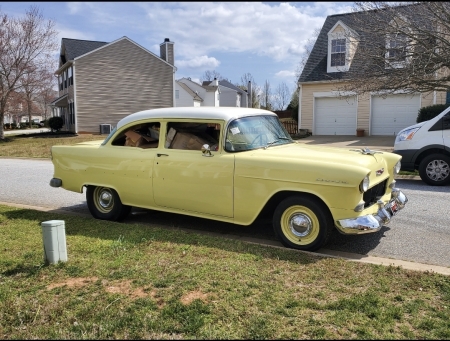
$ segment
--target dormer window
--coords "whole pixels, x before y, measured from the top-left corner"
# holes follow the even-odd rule
[[[386,41],[386,52],[385,56],[386,60],[386,68],[400,68],[405,67],[407,60],[407,38],[405,34],[398,34],[394,35],[388,35]]]
[[[346,48],[346,39],[336,39],[331,41],[331,65],[332,67],[345,66]]]
[[[328,49],[327,68],[327,72],[345,72],[349,70],[356,48],[358,34],[341,21],[339,20],[328,33]]]

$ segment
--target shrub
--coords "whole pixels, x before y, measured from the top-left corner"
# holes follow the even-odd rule
[[[48,125],[51,129],[53,131],[59,131],[63,126],[63,119],[60,117],[55,116],[48,119]]]
[[[439,114],[444,110],[450,106],[450,104],[435,104],[437,105],[426,106],[428,107],[423,107],[419,110],[418,115],[416,121],[418,123],[429,120],[435,117]]]

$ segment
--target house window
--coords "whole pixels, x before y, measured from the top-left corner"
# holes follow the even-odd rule
[[[60,75],[58,76],[59,86],[59,90],[62,91],[63,89],[63,80],[62,75]]]
[[[175,90],[175,98],[178,99],[179,99],[179,90]]]
[[[74,85],[73,84],[73,72],[72,67],[69,67],[68,70],[68,86]]]
[[[397,34],[394,38],[388,39],[387,46],[387,58],[391,60],[391,61],[400,62],[404,62],[406,59],[406,36],[402,34]]]
[[[345,66],[346,46],[346,39],[335,39],[331,41],[331,67]]]
[[[63,74],[63,80],[64,88],[67,88],[67,74],[66,72],[68,71],[64,70],[62,76]]]

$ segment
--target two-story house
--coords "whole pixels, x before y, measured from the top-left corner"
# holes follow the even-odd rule
[[[247,91],[243,90],[226,80],[221,80],[218,82],[221,95],[220,106],[233,107],[248,107],[249,100],[248,99],[248,95]]]
[[[63,130],[71,131],[77,133],[108,133],[110,129],[116,125],[119,120],[128,115],[135,112],[148,109],[175,106],[175,85],[174,44],[167,37],[160,46],[160,57],[125,36],[110,43],[104,42],[63,38],[61,42],[59,67],[55,74],[58,78],[59,96],[52,104],[57,115],[62,117],[64,121]]]
[[[406,91],[398,91],[392,94],[371,93],[365,96],[359,96],[353,93],[342,94],[337,89],[337,83],[342,86],[342,82],[352,82],[345,74],[365,61],[359,59],[357,42],[359,33],[357,28],[351,26],[355,21],[355,16],[360,16],[365,12],[357,12],[327,16],[325,21],[298,81],[299,89],[299,109],[298,116],[299,128],[307,129],[314,135],[357,135],[356,130],[364,130],[364,135],[396,135],[401,129],[416,123],[418,111],[421,107],[437,104],[442,104],[446,102],[446,92],[440,92],[406,94]],[[392,41],[387,41],[390,37],[384,37],[387,46],[392,46]],[[388,58],[389,50],[385,56]]]
[[[217,80],[212,81],[209,85],[201,85],[193,81],[189,78],[182,78],[176,81],[176,92],[175,96],[176,100],[176,106],[182,107],[183,106],[212,106],[214,107],[219,106],[221,93],[220,92],[219,85]]]

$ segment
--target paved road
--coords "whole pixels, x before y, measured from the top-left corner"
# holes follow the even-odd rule
[[[450,197],[450,186],[442,187],[432,187],[425,185],[421,180],[397,180],[397,184],[408,197],[409,202],[404,210],[400,211],[394,219],[378,233],[356,236],[346,236],[335,232],[327,249],[429,264],[450,267],[450,216],[448,212]],[[49,182],[53,174],[53,166],[49,160],[8,159],[0,158],[0,173],[1,177],[0,202],[6,202],[51,208],[61,208],[88,214],[84,195],[50,187]],[[150,222],[161,226],[176,227],[217,232],[226,235],[255,236],[259,238],[274,239],[270,221],[259,221],[247,227],[173,214],[146,210],[135,210],[126,222]],[[54,219],[61,219],[60,215]]]

